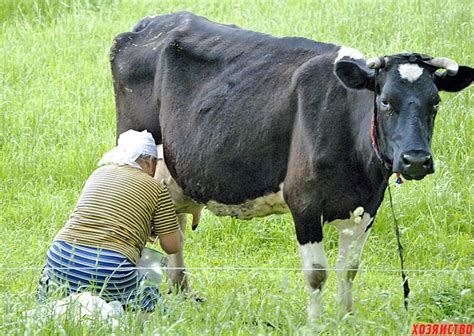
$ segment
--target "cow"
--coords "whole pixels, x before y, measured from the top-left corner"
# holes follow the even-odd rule
[[[322,313],[322,290],[328,274],[328,265],[323,244],[323,224],[333,224],[340,232],[338,256],[336,265],[340,300],[348,311],[353,309],[352,287],[363,249],[392,173],[398,173],[408,180],[420,180],[435,171],[431,144],[440,91],[456,92],[468,87],[473,81],[474,69],[459,65],[451,59],[414,53],[406,53],[366,59],[357,49],[298,37],[277,37],[242,29],[236,26],[216,23],[187,11],[141,19],[131,31],[118,35],[114,40],[110,55],[117,114],[117,134],[130,129],[149,130],[164,152],[157,178],[170,189],[183,225],[183,214],[192,212],[196,226],[203,207],[218,215],[227,215],[243,219],[290,212],[294,221],[299,251],[309,292],[308,314],[311,319]],[[171,257],[170,265],[184,271],[182,253]],[[188,286],[183,272],[171,275],[173,281]]]

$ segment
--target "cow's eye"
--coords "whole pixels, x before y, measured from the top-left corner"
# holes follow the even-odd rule
[[[382,109],[385,110],[390,110],[391,108],[390,104],[386,99],[382,99],[380,103]]]

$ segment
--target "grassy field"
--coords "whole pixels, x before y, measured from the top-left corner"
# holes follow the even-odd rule
[[[24,320],[20,312],[36,307],[34,292],[47,248],[73,208],[84,182],[102,154],[115,144],[115,110],[108,56],[113,37],[127,30],[143,16],[187,9],[213,20],[279,36],[301,36],[355,47],[369,57],[405,51],[415,51],[437,56],[451,57],[460,63],[474,66],[474,3],[470,0],[443,1],[397,0],[375,1],[306,0],[274,1],[115,1],[111,0],[27,1],[2,0],[0,4],[0,178],[0,334],[102,335],[112,331],[107,324],[97,323],[92,326],[51,320]],[[196,232],[188,231],[186,253],[193,288],[208,300],[200,306],[172,295],[166,297],[171,312],[165,316],[156,314],[144,324],[131,312],[122,322],[118,334],[157,334],[202,335],[261,334],[388,335],[410,334],[412,323],[472,322],[474,315],[473,271],[474,241],[472,227],[473,130],[474,92],[472,87],[456,94],[442,94],[443,101],[437,120],[433,147],[438,171],[420,182],[411,182],[392,188],[395,210],[401,226],[412,293],[409,313],[403,308],[399,264],[388,199],[383,203],[365,250],[361,270],[354,285],[355,313],[351,316],[343,315],[336,304],[336,274],[331,271],[324,296],[326,311],[317,325],[305,327],[307,297],[293,226],[290,216],[271,217],[246,221],[215,217],[206,213]],[[332,227],[327,227],[325,244],[331,265],[335,265],[338,235]]]

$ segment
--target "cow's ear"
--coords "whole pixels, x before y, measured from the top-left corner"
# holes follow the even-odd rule
[[[350,60],[342,60],[335,63],[335,74],[344,85],[349,88],[354,89],[368,89],[373,91],[375,86],[374,81],[375,76],[373,70],[369,69],[366,65],[356,61]]]
[[[459,66],[458,72],[453,76],[448,75],[447,72],[434,74],[434,82],[439,90],[450,92],[457,92],[469,86],[473,82],[474,78],[474,69],[467,66]]]

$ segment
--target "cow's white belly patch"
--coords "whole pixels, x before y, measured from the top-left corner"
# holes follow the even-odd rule
[[[232,216],[241,219],[250,219],[256,217],[261,217],[272,214],[281,214],[286,213],[289,211],[288,207],[283,198],[283,194],[282,190],[283,184],[280,184],[280,190],[276,193],[269,194],[255,199],[246,201],[242,204],[231,205],[219,203],[211,200],[206,205],[207,209],[216,215],[221,216]]]

